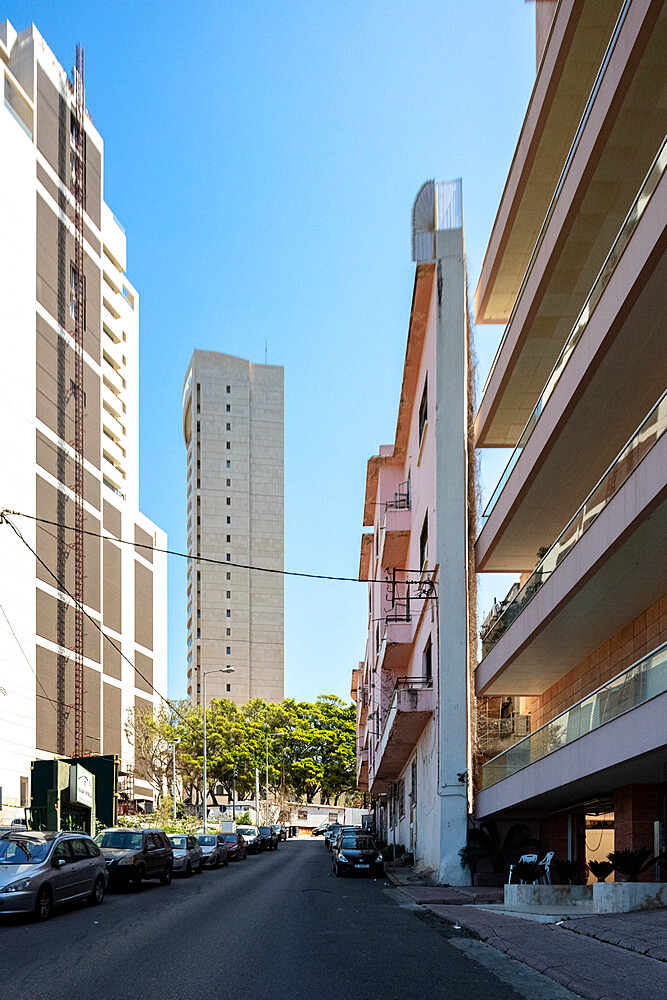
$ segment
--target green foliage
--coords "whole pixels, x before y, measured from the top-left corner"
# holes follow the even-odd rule
[[[511,863],[515,863],[521,854],[539,852],[541,843],[532,837],[526,824],[515,824],[510,827],[502,840],[497,825],[492,821],[483,821],[479,826],[468,830],[467,845],[459,850],[462,868],[469,867],[473,876],[479,861],[490,860],[493,872],[501,874],[507,871]]]
[[[250,812],[246,810],[247,811],[241,812],[237,812],[236,817],[236,825],[253,825],[253,821]]]
[[[276,704],[254,699],[241,706],[225,699],[213,700],[207,710],[207,775],[208,793],[216,803],[215,788],[220,784],[231,800],[235,771],[237,799],[253,799],[255,794],[255,768],[259,769],[262,785],[265,781],[268,736],[268,779],[271,792],[311,802],[319,792],[324,803],[336,803],[341,794],[352,795],[356,790],[355,726],[355,707],[332,695],[321,695],[313,704],[288,699]],[[172,743],[178,738],[176,749],[176,772],[183,784],[186,797],[200,804],[203,773],[203,708],[182,700],[170,708],[162,706],[155,715],[145,710],[131,711],[126,727],[128,738],[134,747],[137,775],[149,781],[160,798],[172,779]]]
[[[513,873],[513,878],[520,882],[528,884],[532,884],[538,881],[544,874],[544,868],[539,862],[519,861],[514,864]]]
[[[609,875],[614,871],[614,864],[610,861],[602,861],[588,860],[588,867],[598,882],[604,882]]]
[[[381,851],[384,861],[392,862],[404,855],[406,850],[404,844],[388,844],[382,847]]]
[[[607,857],[616,871],[622,875],[627,882],[637,882],[642,874],[656,864],[664,866],[667,862],[667,856],[662,855],[654,857],[649,847],[642,847],[635,849],[626,849],[609,853]]]

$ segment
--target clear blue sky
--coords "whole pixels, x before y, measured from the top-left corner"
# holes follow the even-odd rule
[[[0,9],[19,31],[33,20],[65,69],[71,69],[76,41],[84,45],[88,107],[105,141],[105,198],[128,232],[128,273],[141,295],[141,507],[168,533],[171,548],[185,549],[185,454],[181,431],[181,388],[187,362],[195,346],[263,361],[266,337],[269,362],[285,365],[285,566],[290,569],[354,576],[357,571],[366,459],[394,435],[414,271],[410,258],[410,209],[422,181],[463,176],[465,232],[472,293],[534,79],[534,5],[518,0],[337,0],[274,0],[270,2],[68,2],[10,2]],[[348,698],[350,669],[364,655],[366,588],[361,585],[286,581],[286,695],[309,699],[327,691]],[[172,559],[169,566],[169,696],[185,694],[185,563]],[[497,327],[477,328],[480,377],[484,379],[500,336]],[[505,581],[485,580],[481,590],[482,611],[506,589]],[[502,456],[484,460],[485,495],[495,485]]]

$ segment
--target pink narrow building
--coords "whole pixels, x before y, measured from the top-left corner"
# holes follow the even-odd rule
[[[380,839],[412,851],[417,867],[434,869],[442,880],[455,885],[466,879],[457,852],[465,844],[468,810],[468,723],[469,719],[467,562],[468,528],[467,467],[468,399],[465,273],[460,181],[424,184],[413,208],[413,258],[417,262],[395,438],[368,461],[359,578],[368,581],[368,634],[365,658],[353,672],[352,695],[357,705],[357,762],[359,787],[370,795]]]
[[[506,326],[475,417],[477,448],[512,448],[510,460],[485,508],[474,551],[478,573],[515,572],[517,581],[505,600],[489,611],[482,628],[482,657],[475,674],[480,716],[475,812],[477,820],[530,820],[545,849],[580,863],[621,848],[664,849],[667,764],[667,404],[666,284],[667,161],[664,87],[667,76],[667,11],[661,0],[563,0],[537,3],[537,73],[533,90],[488,245],[475,298],[477,324],[502,322]]]

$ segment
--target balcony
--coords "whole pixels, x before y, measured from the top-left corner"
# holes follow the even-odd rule
[[[478,794],[476,811],[479,818],[516,805],[538,808],[554,808],[567,804],[574,794],[580,801],[590,795],[611,794],[616,787],[655,780],[664,763],[664,746],[667,739],[667,643],[662,645],[543,726],[484,765],[482,769],[482,789]]]
[[[124,388],[123,379],[115,369],[111,363],[104,361],[102,367],[102,372],[104,385],[111,390],[116,397],[122,393]]]
[[[357,750],[356,770],[357,780],[357,785],[360,791],[368,791],[369,761],[369,754],[366,748]]]
[[[665,387],[661,365],[646,366],[646,358],[662,356],[664,331],[664,289],[667,278],[667,262],[660,250],[667,210],[667,142],[663,143],[636,197],[516,445],[508,463],[482,515],[482,527],[476,548],[479,570],[525,570],[546,536],[562,525],[568,513],[565,505],[574,494],[582,497],[621,446],[630,427],[636,424]],[[605,426],[604,440],[600,439],[599,426]]]
[[[512,303],[512,312],[485,387],[476,420],[477,445],[481,447],[514,447],[568,335],[611,244],[664,137],[664,116],[655,82],[667,42],[667,21],[657,5],[625,0],[555,188],[548,188],[551,200],[536,240],[526,231],[510,223],[510,235],[520,251],[512,261],[507,245],[497,243],[495,267],[506,267],[508,280],[505,308]],[[487,322],[500,318],[486,313]],[[522,262],[529,255],[524,271]]]
[[[411,525],[411,512],[409,506],[397,508],[392,506],[387,508],[384,516],[382,541],[380,551],[380,558],[379,565],[383,568],[391,568],[401,569],[405,567],[408,553]]]
[[[664,550],[667,533],[667,487],[663,476],[667,463],[667,396],[665,392],[522,587],[483,636],[485,655],[476,670],[477,694],[541,695],[624,622],[628,622],[667,591],[667,555]]]
[[[435,707],[435,696],[430,677],[402,677],[397,680],[376,753],[375,780],[384,781],[397,779],[407,763],[422,732],[433,714]]]

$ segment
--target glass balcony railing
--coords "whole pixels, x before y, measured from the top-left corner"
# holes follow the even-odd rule
[[[582,505],[549,549],[526,582],[483,638],[485,655],[489,652],[553,573],[576,543],[588,529],[662,435],[667,427],[667,394],[666,390],[629,441],[603,475]]]
[[[605,261],[598,275],[569,336],[526,424],[503,472],[486,506],[481,518],[482,528],[496,504],[549,399],[557,385],[573,353],[584,333],[599,301],[624,251],[667,167],[667,138],[661,146]]]
[[[487,788],[539,760],[657,696],[667,691],[667,642],[543,726],[485,764],[482,769],[482,787]]]

